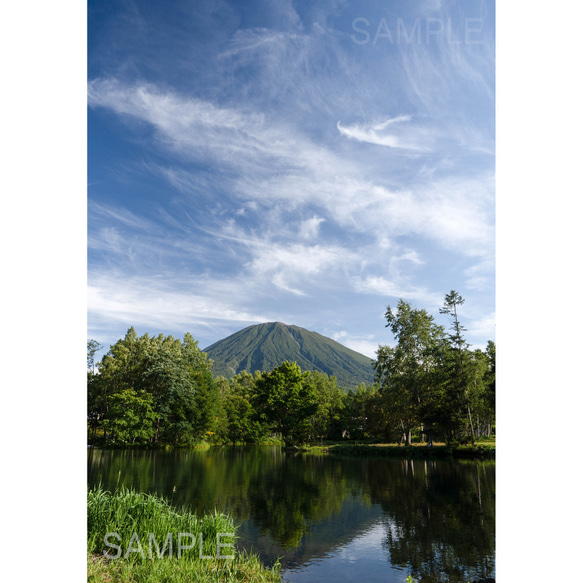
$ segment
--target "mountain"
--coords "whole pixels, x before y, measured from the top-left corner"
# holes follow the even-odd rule
[[[230,378],[245,370],[253,374],[256,370],[268,372],[285,361],[296,362],[304,372],[313,370],[336,376],[339,387],[350,388],[363,382],[369,384],[373,382],[374,372],[371,359],[329,338],[297,326],[287,325],[280,322],[271,322],[251,326],[237,332],[226,338],[211,345],[203,350],[213,362],[213,375]]]

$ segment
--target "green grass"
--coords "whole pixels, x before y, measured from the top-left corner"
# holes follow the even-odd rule
[[[271,569],[265,568],[256,556],[237,552],[234,546],[236,539],[236,528],[231,517],[216,512],[210,516],[199,517],[189,512],[186,508],[176,509],[165,498],[136,492],[124,488],[113,493],[97,488],[88,491],[88,537],[87,541],[88,563],[88,582],[153,583],[177,583],[197,581],[203,583],[219,581],[264,582],[277,583],[281,581],[279,563]],[[234,555],[233,559],[217,558],[217,533],[229,533],[233,536],[222,536],[221,543],[234,545],[220,549],[223,555]],[[182,549],[178,557],[178,533],[190,533],[194,538],[182,536],[183,544],[195,543],[193,549]],[[164,550],[164,543],[170,533],[172,542],[172,557],[168,547]],[[159,556],[155,545],[148,542],[150,533],[154,536],[162,557]],[[109,546],[103,541],[107,533],[117,533],[108,537]],[[199,547],[201,535],[203,543],[201,554]],[[139,549],[143,552],[127,552]]]
[[[272,569],[267,569],[262,565],[257,557],[244,554],[239,555],[235,560],[211,560],[183,561],[175,559],[148,560],[137,564],[122,560],[108,560],[101,556],[88,553],[87,568],[87,583],[219,583],[239,582],[244,583],[282,583],[278,565]]]

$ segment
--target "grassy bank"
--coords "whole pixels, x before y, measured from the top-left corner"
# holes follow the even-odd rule
[[[408,446],[402,446],[395,444],[368,444],[339,443],[330,445],[306,447],[300,452],[314,455],[329,454],[343,456],[358,456],[410,458],[434,459],[438,458],[495,459],[495,443],[478,443],[474,446],[470,445],[462,445],[453,447],[442,444],[435,444],[429,448],[426,444],[415,444]]]
[[[255,556],[242,555],[231,561],[223,560],[219,561],[203,560],[191,562],[174,559],[157,559],[139,563],[134,563],[123,560],[107,560],[102,556],[88,553],[87,582],[92,583],[226,583],[234,582],[247,583],[270,583],[281,582],[281,578],[277,571],[266,569]]]
[[[88,558],[88,582],[150,583],[233,582],[254,582],[281,583],[279,564],[272,569],[265,568],[257,557],[235,551],[236,528],[231,518],[218,513],[200,518],[184,509],[174,509],[166,499],[125,489],[112,493],[100,489],[88,490],[88,506],[87,510],[88,528],[87,548]],[[220,542],[224,546],[217,548],[217,534]],[[235,556],[230,559],[224,556]]]

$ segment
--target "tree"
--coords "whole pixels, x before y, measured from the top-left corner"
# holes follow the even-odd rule
[[[154,441],[160,440],[167,443],[181,444],[190,442],[194,440],[194,421],[197,413],[195,397],[196,391],[196,385],[189,370],[180,359],[180,352],[175,350],[176,344],[168,343],[147,359],[143,373],[139,379],[140,386],[153,396],[155,410],[158,415],[158,419]]]
[[[495,411],[495,389],[496,383],[495,379],[496,363],[496,347],[494,342],[490,340],[487,345],[486,352],[488,362],[488,366],[484,378],[486,385],[487,402],[493,415]]]
[[[104,425],[110,433],[110,443],[117,445],[142,445],[148,443],[154,435],[154,426],[157,416],[153,409],[153,397],[144,391],[136,391],[132,389],[127,389],[118,393],[108,396],[109,406],[109,415]]]
[[[217,422],[219,415],[219,395],[218,388],[209,369],[198,369],[190,372],[191,377],[195,384],[194,407],[195,414],[192,422],[194,431],[193,434],[194,439],[198,440],[211,438],[217,428]]]
[[[476,414],[476,431],[478,435],[485,435],[490,436],[492,431],[492,427],[495,422],[495,347],[494,341],[488,341],[485,353],[480,350],[475,350],[472,355],[475,360],[479,362],[479,366],[475,374],[473,383],[478,391],[476,404],[472,405],[472,409]]]
[[[95,354],[104,347],[97,341],[92,339],[87,342],[87,367],[89,371],[95,374]]]
[[[217,406],[217,413],[214,426],[212,440],[218,443],[224,443],[229,441],[228,436],[228,415],[225,406],[230,397],[230,385],[229,380],[222,376],[214,377],[216,388],[218,401]]]
[[[123,339],[119,339],[102,359],[98,366],[100,376],[107,394],[114,394],[127,389],[139,387],[140,378],[145,368],[145,361],[148,356],[157,349],[158,339],[152,339],[146,334],[139,339],[134,328],[130,327]]]
[[[443,307],[439,309],[439,314],[446,314],[452,316],[452,323],[451,327],[453,331],[449,336],[451,342],[457,349],[461,356],[463,348],[467,346],[467,345],[461,333],[466,330],[460,323],[458,317],[458,306],[464,305],[465,301],[459,293],[453,290],[448,294],[446,294]]]
[[[88,428],[91,432],[92,437],[91,440],[95,438],[96,431],[102,419],[105,406],[101,393],[101,387],[99,381],[99,376],[95,371],[95,355],[103,346],[96,341],[92,339],[87,342],[87,414]]]
[[[93,429],[100,425],[104,428],[104,441],[112,440],[111,430],[118,432],[119,426],[112,421],[122,419],[112,407],[119,407],[119,398],[109,398],[120,394],[127,400],[135,394],[141,395],[140,391],[150,396],[155,419],[154,433],[151,437],[152,441],[163,441],[169,443],[186,443],[212,435],[218,414],[218,390],[212,378],[211,363],[204,352],[199,350],[197,341],[189,334],[185,334],[183,341],[161,334],[152,338],[147,334],[139,337],[132,326],[123,338],[117,341],[98,364],[99,373],[88,379],[89,422]],[[88,366],[91,361],[89,356],[96,346],[88,342]]]
[[[318,403],[318,409],[311,419],[310,439],[315,440],[319,438],[336,439],[341,437],[342,430],[341,423],[342,411],[344,407],[343,398],[344,394],[338,386],[336,377],[317,371],[310,371],[306,374],[304,382],[312,387],[317,397]]]
[[[466,409],[472,443],[475,443],[475,433],[471,408],[470,389],[472,377],[469,367],[469,346],[462,335],[465,328],[460,324],[458,316],[458,307],[463,305],[465,301],[459,293],[453,290],[448,294],[446,294],[443,307],[439,310],[441,314],[448,314],[452,320],[451,328],[453,332],[448,335],[453,352],[449,362],[451,373],[447,383],[449,405],[454,416],[459,417],[458,413],[461,406]],[[448,433],[448,441],[457,440],[458,427],[459,423],[451,424]]]
[[[255,393],[255,378],[245,370],[230,379],[228,392],[224,395],[222,405],[227,415],[227,440],[233,443],[239,442],[252,443],[259,441],[266,435],[266,428],[256,414],[252,404],[253,397]]]
[[[316,413],[318,406],[318,399],[314,388],[306,381],[307,373],[302,374],[300,367],[295,363],[283,362],[282,364],[259,378],[256,383],[256,392],[253,403],[261,418],[270,423],[274,430],[280,433],[286,445],[292,445],[303,442],[307,438],[310,426],[310,417]]]
[[[361,382],[355,389],[351,389],[346,395],[344,399],[344,405],[342,419],[342,426],[345,431],[343,436],[353,440],[363,439],[367,436],[368,416],[368,410],[371,400],[374,399],[378,391],[378,385],[372,385],[368,386]]]
[[[378,385],[373,385],[369,394],[365,402],[365,437],[372,437],[383,441],[387,443],[403,437],[402,428],[396,411],[392,408],[388,398],[379,391]]]
[[[439,350],[442,346],[443,328],[435,324],[432,316],[422,309],[415,309],[401,298],[394,313],[389,305],[385,314],[387,324],[397,341],[395,347],[379,346],[375,363],[376,379],[380,385],[381,394],[392,414],[398,419],[406,444],[411,443],[411,429],[416,426],[423,426],[424,417],[431,417],[431,412],[427,410],[428,403],[432,402],[431,393],[434,386],[434,369],[438,360]]]

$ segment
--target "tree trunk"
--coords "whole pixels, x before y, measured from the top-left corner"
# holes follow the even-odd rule
[[[470,426],[472,442],[472,445],[475,445],[475,434],[472,419],[470,406],[469,399],[466,394],[467,406],[468,415]]]

